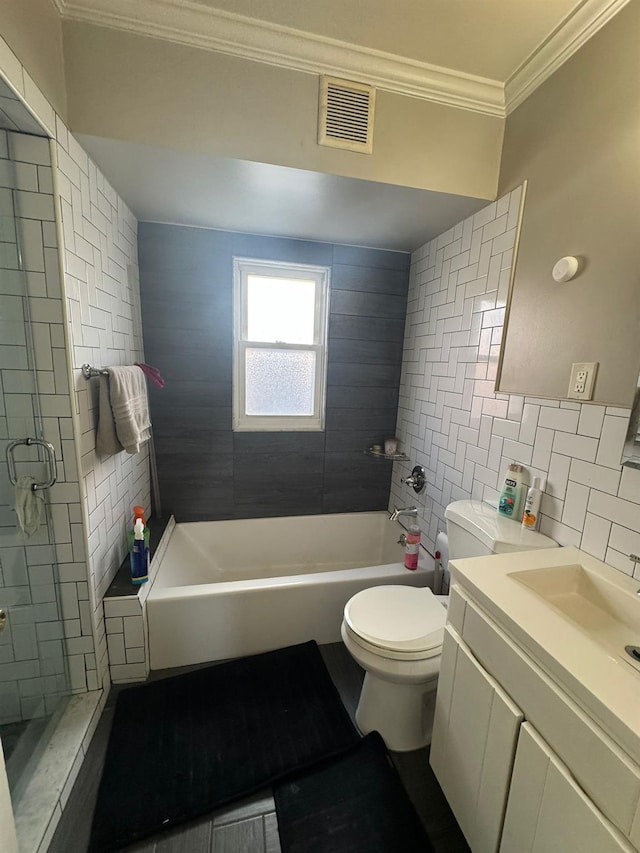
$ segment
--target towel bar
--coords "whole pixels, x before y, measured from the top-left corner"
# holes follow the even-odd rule
[[[109,374],[108,369],[101,369],[95,368],[88,364],[89,363],[84,363],[81,368],[84,378],[87,379],[103,375],[108,376]]]
[[[47,460],[49,473],[49,477],[47,481],[43,483],[32,483],[32,491],[51,488],[55,483],[57,479],[57,467],[55,457],[55,450],[52,444],[46,441],[28,437],[10,442],[6,448],[6,456],[9,478],[12,485],[16,485],[18,479],[15,466],[15,461],[13,457],[13,452],[15,448],[22,445],[31,446],[35,445],[43,447],[47,454]]]

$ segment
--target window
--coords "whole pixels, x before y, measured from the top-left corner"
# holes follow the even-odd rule
[[[322,430],[324,426],[326,371],[326,347],[329,268],[241,258],[234,258],[234,386],[233,390],[234,430]]]

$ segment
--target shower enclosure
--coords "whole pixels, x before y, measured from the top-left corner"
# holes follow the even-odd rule
[[[53,419],[42,418],[41,393],[51,394],[51,374],[44,370],[42,336],[50,328],[42,321],[43,302],[49,302],[44,269],[38,274],[37,246],[55,246],[55,221],[43,222],[37,206],[46,204],[45,194],[50,194],[53,212],[50,165],[45,164],[48,140],[16,133],[24,120],[30,134],[43,134],[36,123],[10,91],[0,80],[0,734],[14,812],[25,794],[32,774],[67,703],[70,694],[54,531],[56,508],[51,502],[56,475],[56,449],[51,427]],[[21,150],[38,149],[36,163],[11,158],[18,136],[26,140]],[[21,527],[15,505],[18,498],[24,507]]]

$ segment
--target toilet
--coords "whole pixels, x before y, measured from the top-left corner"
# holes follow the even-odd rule
[[[402,752],[418,749],[430,743],[446,612],[447,596],[435,596],[430,589],[395,585],[368,588],[354,595],[345,605],[341,633],[344,644],[354,659],[366,672],[356,714],[356,721],[362,733],[378,730],[390,750]],[[451,503],[445,511],[450,559],[558,547],[556,542],[540,533],[522,528],[520,524],[499,515],[493,507],[477,501],[464,500]]]

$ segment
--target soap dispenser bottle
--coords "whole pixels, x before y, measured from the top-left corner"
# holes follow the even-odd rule
[[[405,568],[412,570],[416,570],[418,566],[419,552],[421,537],[421,529],[416,525],[411,525],[407,531],[406,538],[404,564]]]
[[[517,463],[511,463],[508,467],[499,498],[498,508],[498,512],[502,515],[517,521],[521,519],[522,491],[523,466]]]

